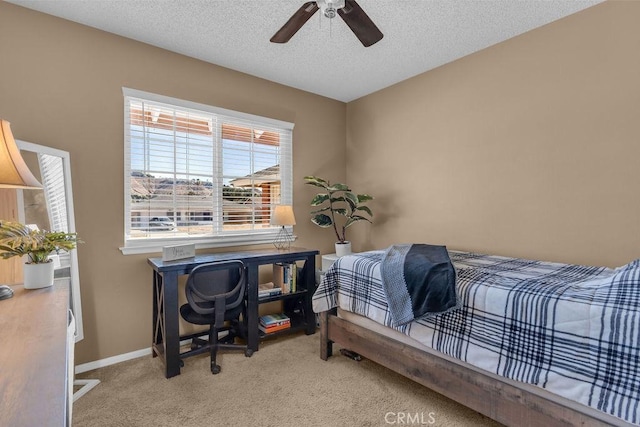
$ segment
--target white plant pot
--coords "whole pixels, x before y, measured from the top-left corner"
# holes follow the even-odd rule
[[[52,286],[54,279],[54,262],[50,262],[35,264],[37,263],[24,263],[24,289],[37,289]]]
[[[349,241],[345,241],[344,243],[336,242],[335,245],[335,252],[337,257],[348,255],[352,253],[351,246],[351,242]]]

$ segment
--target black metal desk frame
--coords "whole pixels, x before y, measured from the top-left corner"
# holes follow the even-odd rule
[[[292,248],[288,250],[271,249],[231,252],[197,255],[191,258],[173,261],[162,261],[162,258],[149,258],[148,262],[153,269],[153,318],[152,349],[153,357],[161,357],[165,363],[165,376],[169,378],[180,374],[180,345],[178,289],[178,276],[187,274],[198,265],[212,262],[230,260],[242,260],[247,268],[247,321],[248,331],[247,344],[249,349],[257,351],[259,346],[258,311],[259,303],[258,299],[259,265],[305,261],[304,271],[300,281],[307,294],[304,300],[304,329],[307,334],[314,334],[316,327],[315,316],[312,309],[311,300],[315,287],[315,256],[320,253],[316,250]]]

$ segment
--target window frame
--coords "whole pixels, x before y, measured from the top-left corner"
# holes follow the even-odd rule
[[[280,204],[293,205],[293,199],[293,123],[230,110],[208,105],[123,87],[124,115],[124,145],[124,245],[119,248],[124,255],[162,252],[162,247],[187,243],[194,243],[197,249],[247,245],[271,244],[277,235],[280,228],[275,226],[269,229],[256,231],[227,233],[223,235],[211,235],[193,236],[130,238],[127,234],[127,223],[131,224],[131,169],[131,142],[129,136],[128,104],[130,99],[137,99],[169,105],[178,109],[194,110],[200,113],[210,114],[214,116],[221,116],[235,120],[250,122],[254,126],[264,126],[278,129],[290,133],[290,137],[280,141],[280,183],[281,187]],[[292,233],[292,227],[285,227]]]

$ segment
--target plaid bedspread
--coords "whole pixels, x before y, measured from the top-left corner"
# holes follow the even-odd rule
[[[554,263],[450,251],[450,256],[457,273],[457,292],[462,304],[461,309],[415,321],[395,328],[427,346],[487,371],[515,380],[528,383],[635,424],[640,424],[640,259],[616,269]],[[335,307],[368,317],[381,324],[393,327],[381,282],[380,263],[384,251],[373,251],[339,258],[328,271],[313,298],[314,311],[321,312]]]

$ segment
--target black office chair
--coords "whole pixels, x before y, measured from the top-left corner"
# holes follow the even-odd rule
[[[187,322],[200,325],[210,325],[208,341],[198,338],[202,333],[181,337],[181,339],[192,338],[191,350],[180,354],[181,359],[209,351],[211,359],[211,372],[216,375],[222,369],[216,363],[216,356],[219,348],[243,350],[248,358],[253,354],[247,345],[233,344],[237,336],[246,338],[246,306],[245,299],[246,281],[245,266],[240,260],[209,263],[197,266],[191,272],[188,277],[185,290],[188,303],[180,307],[180,313]],[[227,335],[221,339],[218,338],[219,332],[228,331]]]

